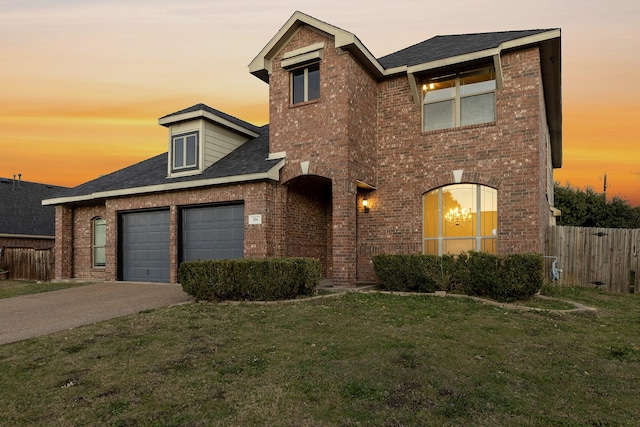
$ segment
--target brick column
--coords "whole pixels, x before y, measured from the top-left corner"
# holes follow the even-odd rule
[[[333,234],[332,238],[333,246],[333,283],[337,286],[356,286],[356,263],[357,233],[356,210],[357,206],[356,193],[356,185],[349,180],[345,179],[333,180]]]
[[[55,279],[68,279],[73,278],[74,271],[73,270],[74,261],[73,256],[74,239],[73,224],[74,212],[72,207],[62,206],[56,206],[55,219]]]

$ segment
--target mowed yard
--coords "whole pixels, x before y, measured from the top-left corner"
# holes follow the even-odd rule
[[[638,426],[640,410],[640,295],[613,295],[590,289],[545,288],[545,293],[597,307],[597,313],[567,314],[550,311],[526,312],[507,309],[464,298],[396,295],[353,292],[316,299],[276,304],[193,304],[164,308],[0,347],[0,426],[73,426],[94,425],[133,426]]]

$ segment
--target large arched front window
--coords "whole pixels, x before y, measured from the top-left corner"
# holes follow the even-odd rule
[[[497,219],[497,189],[475,184],[456,184],[441,187],[423,195],[424,216],[423,233],[423,252],[427,254],[454,254],[471,250],[496,253]]]

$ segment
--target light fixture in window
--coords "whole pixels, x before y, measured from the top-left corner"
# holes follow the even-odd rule
[[[424,92],[428,91],[429,90],[433,90],[435,88],[435,84],[433,83],[429,83],[428,85],[424,83],[422,88]]]
[[[460,209],[457,207],[455,208],[451,208],[444,216],[445,221],[455,226],[459,226],[460,224],[471,220],[471,212],[465,208]]]
[[[370,207],[369,209],[368,199],[366,198],[364,198],[362,202],[362,207],[363,205],[364,211],[365,213],[369,213]]]

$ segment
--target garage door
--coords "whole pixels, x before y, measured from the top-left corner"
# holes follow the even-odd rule
[[[169,282],[169,210],[130,213],[122,214],[121,219],[122,279],[126,281],[161,282]]]
[[[182,261],[188,261],[214,259],[235,259],[244,257],[244,207],[242,204],[226,205],[189,208],[182,209]]]

